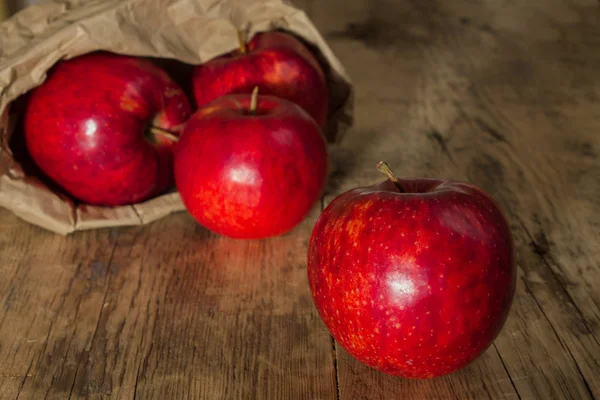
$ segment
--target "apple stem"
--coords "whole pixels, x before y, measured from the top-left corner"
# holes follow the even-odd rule
[[[248,52],[247,44],[246,43],[244,34],[241,30],[237,30],[237,34],[239,46],[239,49],[240,53],[245,54]]]
[[[397,187],[401,193],[406,193],[406,191],[400,182],[400,181],[395,175],[389,166],[385,161],[379,161],[376,167],[376,169],[386,175],[390,181],[392,181]]]
[[[169,140],[174,142],[178,142],[180,138],[169,131],[155,126],[153,126],[149,128],[149,132],[154,135],[159,136],[161,136]]]
[[[252,93],[250,105],[250,114],[252,115],[256,115],[258,99],[258,95],[259,87],[257,86],[253,89]]]

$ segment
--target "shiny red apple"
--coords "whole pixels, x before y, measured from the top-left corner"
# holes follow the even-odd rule
[[[326,326],[340,345],[359,361],[382,372],[408,378],[431,378],[451,373],[464,367],[483,353],[492,343],[503,327],[513,300],[516,276],[512,238],[506,218],[496,202],[485,192],[471,184],[446,180],[426,179],[396,179],[384,163],[379,166],[390,178],[375,185],[352,189],[335,198],[326,208],[316,223],[310,240],[308,256],[308,278],[315,305]]]
[[[76,199],[89,204],[109,206],[130,204],[145,200],[164,191],[173,183],[172,166],[173,147],[185,122],[192,112],[190,104],[180,87],[161,69],[145,59],[104,52],[94,52],[59,62],[51,69],[46,80],[32,91],[25,113],[24,131],[27,148],[33,160],[45,174]]]
[[[258,86],[262,94],[270,94],[292,101],[299,105],[313,117],[322,128],[327,120],[329,96],[327,83],[321,66],[308,48],[297,39],[287,33],[275,31],[257,33],[247,44],[240,37],[240,49],[208,61],[194,68],[192,77],[194,98],[199,108],[224,95],[242,93],[250,94],[254,87]]]
[[[328,172],[328,154],[325,139],[317,123],[298,104],[270,95],[258,95],[256,91],[251,95],[236,94],[224,96],[201,108],[190,118],[183,131],[175,153],[175,181],[183,202],[190,214],[202,225],[216,233],[232,238],[247,239],[257,239],[281,235],[291,230],[302,221],[323,192]]]

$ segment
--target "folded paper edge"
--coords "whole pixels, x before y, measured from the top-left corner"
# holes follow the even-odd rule
[[[279,27],[302,37],[322,52],[331,70],[342,82],[348,89],[347,98],[340,102],[340,106],[330,114],[330,123],[335,123],[339,125],[335,130],[342,133],[337,136],[343,136],[345,131],[353,124],[353,106],[354,88],[351,80],[343,66],[305,12],[295,7],[286,1],[270,0],[264,3],[272,3],[286,8],[282,10],[282,19],[295,19],[299,21],[303,31],[301,32],[291,29],[287,26]],[[68,219],[71,223],[66,223],[65,219],[45,214],[41,208],[35,209],[20,208],[12,202],[0,201],[0,206],[9,209],[20,218],[30,223],[51,231],[64,235],[77,231],[112,226],[120,226],[143,225],[157,220],[175,212],[186,210],[182,204],[164,208],[150,216],[146,217],[139,212],[145,208],[144,203],[127,206],[137,219],[137,223],[124,222],[119,224],[119,220],[111,220],[105,225],[106,219],[90,220],[83,222],[77,217],[80,211],[71,205],[71,213]],[[23,93],[15,94],[5,102],[0,98],[0,112],[9,111],[11,102]],[[44,68],[44,74],[56,62],[66,55],[44,60],[50,65]],[[172,194],[164,194],[149,200],[145,204],[155,201],[160,203]],[[111,7],[107,6],[100,11],[103,12],[118,7],[118,3],[114,3]],[[41,78],[41,81],[26,88],[25,93],[45,81]],[[139,56],[155,57],[157,54],[135,54]],[[3,98],[6,93],[6,87],[0,87]],[[253,33],[271,29],[267,27],[263,29],[255,29]],[[223,48],[222,53],[229,52],[230,48]],[[0,55],[0,66],[4,61]],[[274,21],[270,21],[271,25],[277,25]],[[129,1],[122,1],[121,6]]]

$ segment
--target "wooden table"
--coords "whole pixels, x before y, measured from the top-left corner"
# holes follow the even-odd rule
[[[183,212],[144,227],[98,230],[61,237],[22,222],[5,210],[0,211],[0,399],[126,398],[151,399],[432,399],[462,398],[579,399],[600,398],[600,45],[600,14],[596,0],[461,1],[375,0],[308,0],[299,3],[309,14],[346,67],[356,86],[356,124],[333,154],[335,167],[323,205],[344,190],[383,179],[373,166],[384,158],[402,175],[461,179],[476,183],[493,195],[507,211],[515,238],[519,273],[516,300],[503,332],[479,360],[455,374],[424,382],[389,377],[363,366],[335,344],[316,313],[308,290],[305,261],[308,237],[322,205],[292,233],[274,240],[234,241],[210,234]]]

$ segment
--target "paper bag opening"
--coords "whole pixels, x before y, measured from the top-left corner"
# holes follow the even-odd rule
[[[28,155],[22,133],[22,115],[30,91],[43,83],[49,70],[59,61],[95,51],[105,51],[149,59],[167,72],[182,88],[193,106],[190,79],[193,66],[230,52],[238,47],[237,31],[243,28],[249,40],[258,32],[279,30],[294,36],[309,48],[324,69],[330,93],[329,116],[324,132],[330,145],[338,144],[353,121],[353,86],[343,67],[304,12],[280,0],[173,0],[157,2],[152,0],[54,0],[28,7],[0,24],[0,206],[8,209],[25,221],[56,233],[65,235],[75,231],[107,227],[143,225],[185,209],[175,188],[142,203],[115,207],[98,207],[77,202],[44,175]]]

